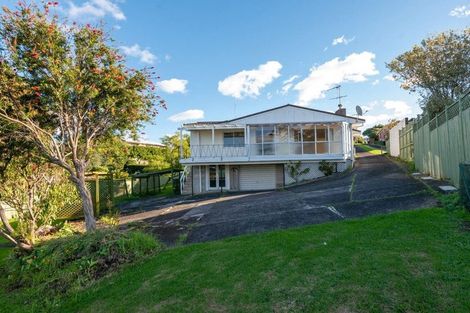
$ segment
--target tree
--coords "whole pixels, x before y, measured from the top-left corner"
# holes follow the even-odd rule
[[[461,32],[448,31],[426,39],[422,41],[420,45],[416,45],[410,50],[400,55],[390,62],[387,66],[393,74],[394,78],[400,81],[403,89],[418,93],[421,97],[421,108],[432,117],[444,110],[445,106],[453,102],[465,91],[470,87],[470,27]]]
[[[31,155],[24,155],[26,156],[16,157],[12,160],[0,178],[0,217],[3,227],[0,227],[0,235],[16,245],[20,250],[27,251],[31,251],[36,240],[36,233],[41,226],[51,224],[59,208],[64,204],[64,200],[69,197],[75,195],[65,188],[67,188],[68,182],[63,174],[63,170]],[[5,214],[4,208],[5,204],[16,212],[16,224],[15,229],[11,226]]]
[[[106,172],[111,171],[115,176],[120,176],[122,172],[125,165],[129,158],[129,148],[127,144],[120,138],[116,136],[113,136],[99,141],[96,146],[92,150],[90,159],[89,170],[94,171],[104,171]]]
[[[165,102],[156,95],[152,79],[154,74],[150,68],[139,70],[129,69],[124,65],[124,61],[116,49],[110,46],[110,38],[100,29],[89,25],[83,26],[76,24],[70,25],[49,14],[50,1],[42,7],[20,3],[15,12],[3,7],[4,12],[0,18],[0,122],[14,124],[23,139],[31,142],[48,161],[65,169],[71,180],[76,186],[82,200],[86,227],[89,232],[96,228],[91,197],[85,183],[85,171],[89,162],[90,151],[100,139],[119,134],[130,133],[135,134],[144,121],[148,121],[157,114],[157,106],[165,107]]]
[[[378,133],[384,126],[381,124],[376,124],[376,125],[363,131],[363,135],[367,136],[371,139],[376,140],[378,140]]]
[[[165,150],[165,157],[166,161],[170,166],[172,168],[180,168],[181,166],[179,162],[180,156],[180,142],[181,144],[180,136],[177,132],[173,135],[169,135],[165,136],[161,139],[162,144],[166,145]],[[189,135],[185,134],[183,136],[183,157],[186,158],[190,156],[190,140]]]

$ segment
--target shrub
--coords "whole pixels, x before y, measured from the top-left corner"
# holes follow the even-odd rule
[[[99,221],[105,225],[110,226],[118,226],[119,224],[119,214],[112,212],[109,213],[104,215],[102,215],[99,220]]]
[[[440,206],[446,209],[451,211],[458,210],[462,210],[463,208],[462,203],[460,199],[459,194],[458,192],[454,192],[456,193],[446,194],[447,195],[437,194],[437,195]]]
[[[4,269],[7,275],[7,286],[10,292],[15,292],[15,289],[22,289],[21,293],[32,294],[29,298],[33,303],[38,301],[51,304],[51,300],[58,296],[63,295],[73,290],[78,290],[88,285],[94,281],[106,275],[123,264],[137,261],[154,254],[162,250],[162,245],[152,236],[139,231],[121,231],[114,229],[107,229],[81,235],[76,235],[52,240],[39,246],[29,255],[11,255],[9,262],[5,262]]]
[[[334,168],[334,164],[330,162],[328,162],[324,160],[322,160],[319,164],[319,169],[325,176],[329,176],[333,174]]]

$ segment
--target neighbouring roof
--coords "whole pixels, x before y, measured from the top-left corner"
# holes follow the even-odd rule
[[[365,122],[365,120],[361,118],[346,115],[334,114],[336,113],[321,110],[304,107],[291,104],[284,105],[265,110],[232,119],[228,120],[218,121],[203,121],[188,123],[183,124],[183,126],[188,127],[200,127],[208,125],[229,124],[235,122],[239,120],[258,115],[272,111],[287,107],[291,107],[301,109],[337,116],[355,119],[361,122]]]
[[[124,142],[130,145],[137,146],[157,147],[162,147],[160,148],[166,147],[164,144],[151,142],[137,141],[128,140],[124,140]]]

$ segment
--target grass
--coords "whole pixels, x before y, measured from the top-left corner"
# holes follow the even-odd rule
[[[239,237],[213,242],[183,246],[168,250],[141,263],[129,266],[120,272],[97,283],[84,291],[71,293],[66,299],[60,299],[53,311],[64,312],[305,312],[470,312],[470,300],[468,294],[470,287],[470,233],[461,227],[463,220],[469,220],[469,215],[457,210],[436,208],[391,214]],[[28,308],[21,305],[21,295],[0,293],[0,301],[8,312],[28,312]]]
[[[10,247],[9,243],[7,240],[0,236],[0,263],[9,255],[12,250],[12,247]]]
[[[355,146],[357,146],[374,155],[379,155],[384,154],[383,150],[364,144],[358,144]],[[384,148],[385,150],[385,147]]]

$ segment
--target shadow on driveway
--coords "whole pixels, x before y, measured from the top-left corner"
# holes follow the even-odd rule
[[[192,243],[219,239],[242,234],[253,233],[365,216],[369,215],[436,206],[436,201],[428,192],[425,185],[404,173],[401,168],[384,156],[373,155],[366,152],[359,152],[355,169],[347,174],[318,181],[280,191],[273,191],[224,195],[210,195],[199,198],[183,197],[170,199],[147,199],[143,201],[130,203],[123,208],[126,213],[121,219],[121,225],[133,225],[141,223],[159,236],[161,240],[170,245],[179,242]],[[142,212],[132,214],[136,208]]]

